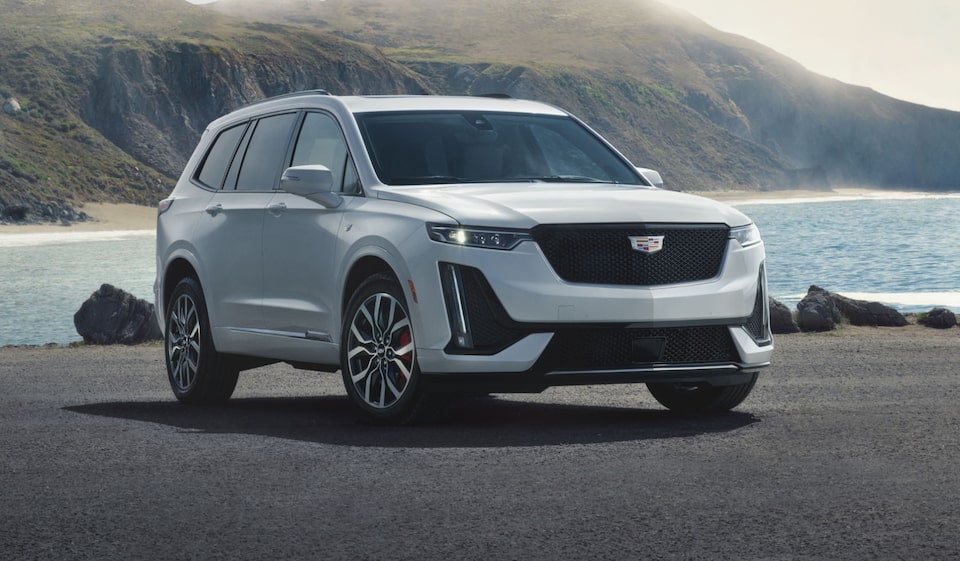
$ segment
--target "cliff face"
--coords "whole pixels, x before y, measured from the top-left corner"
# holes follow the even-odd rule
[[[279,48],[275,45],[254,54],[242,48],[228,49],[184,42],[164,43],[143,47],[106,47],[99,52],[98,72],[92,78],[82,105],[82,118],[118,146],[122,146],[132,156],[170,177],[178,176],[204,128],[212,120],[237,107],[267,97],[300,90],[327,89],[339,93],[425,93],[428,87],[405,69],[384,59],[373,50],[334,39],[315,38],[292,49]],[[253,36],[245,41],[268,45],[269,38]]]
[[[339,93],[426,93],[429,87],[411,71],[386,58],[375,48],[300,29],[264,24],[248,24],[222,16],[210,16],[194,7],[197,23],[181,23],[175,32],[160,33],[139,19],[126,20],[106,34],[93,27],[57,28],[59,18],[83,18],[69,11],[75,8],[98,21],[110,21],[107,10],[131,15],[140,7],[149,12],[149,21],[166,21],[185,8],[180,1],[101,3],[75,7],[76,0],[0,0],[0,12],[17,14],[16,26],[0,26],[0,39],[10,48],[0,51],[0,99],[15,99],[21,111],[0,112],[0,222],[74,220],[81,216],[74,208],[83,201],[114,201],[153,205],[168,194],[206,125],[215,118],[245,104],[277,94],[306,89],[327,89]]]

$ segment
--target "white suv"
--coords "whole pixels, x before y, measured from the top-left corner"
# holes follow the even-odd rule
[[[240,370],[275,362],[342,374],[347,393],[364,418],[383,423],[408,423],[433,408],[433,397],[452,392],[537,392],[554,385],[644,382],[662,405],[683,412],[719,412],[737,406],[750,392],[773,350],[768,318],[763,245],[756,227],[739,211],[710,200],[660,189],[658,173],[636,168],[589,127],[557,107],[529,101],[487,97],[338,97],[316,90],[272,98],[240,109],[209,124],[171,196],[160,203],[157,234],[156,310],[165,332],[165,353],[170,383],[178,400],[190,403],[222,402],[231,396]]]

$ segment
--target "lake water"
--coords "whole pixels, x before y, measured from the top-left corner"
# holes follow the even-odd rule
[[[960,311],[960,228],[954,226],[960,216],[960,195],[896,195],[871,199],[744,202],[735,205],[752,217],[760,228],[767,247],[770,294],[793,307],[812,284],[856,298],[884,301],[905,312],[926,311],[937,305]],[[61,234],[0,234],[0,346],[68,343],[81,340],[73,325],[73,315],[84,301],[105,282],[149,301],[153,301],[155,239],[152,231],[112,232],[71,232],[67,229]]]

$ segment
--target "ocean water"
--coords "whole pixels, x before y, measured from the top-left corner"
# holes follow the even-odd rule
[[[17,345],[64,344],[82,340],[74,328],[73,316],[87,298],[105,282],[151,302],[155,272],[155,233],[150,231],[84,232],[66,232],[62,233],[38,234],[0,234],[0,346]]]
[[[893,194],[883,197],[742,203],[734,206],[751,217],[760,229],[767,251],[768,284],[771,295],[793,309],[812,284],[853,298],[885,302],[903,312],[922,312],[941,306],[960,311],[960,230],[954,226],[960,212],[960,195]]]
[[[812,284],[852,297],[886,302],[905,312],[925,311],[940,305],[960,312],[960,229],[954,226],[960,214],[960,195],[927,195],[889,194],[884,197],[810,200],[748,201],[734,204],[758,224],[766,244],[770,294],[793,308]],[[65,344],[81,340],[73,325],[73,315],[85,300],[104,283],[112,284],[148,301],[153,301],[155,237],[153,231],[98,232],[69,232],[42,234],[0,234],[0,346],[15,345]]]

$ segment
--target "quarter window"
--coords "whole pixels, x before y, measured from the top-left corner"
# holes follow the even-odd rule
[[[236,150],[239,141],[245,129],[246,123],[228,129],[220,133],[207,154],[201,167],[195,178],[206,186],[215,189],[220,189],[228,168]]]

